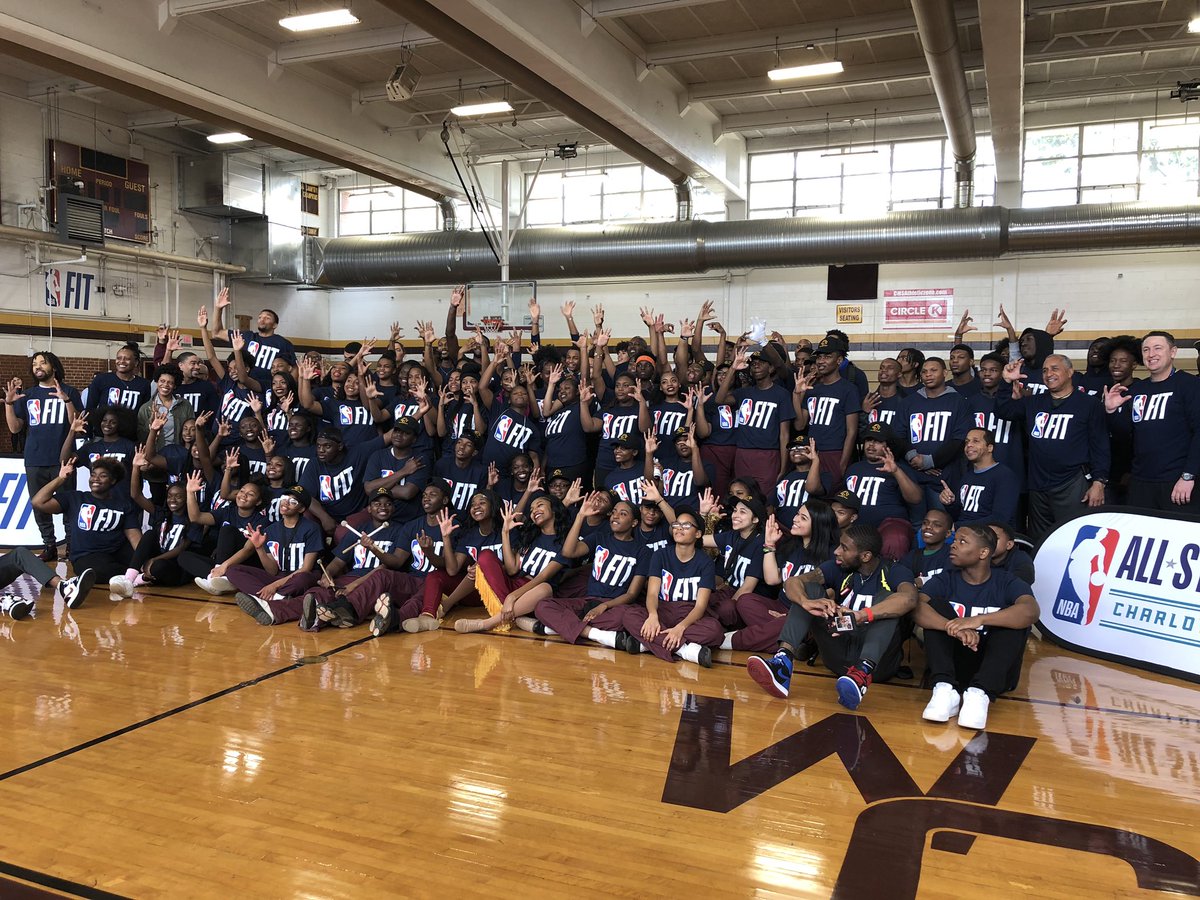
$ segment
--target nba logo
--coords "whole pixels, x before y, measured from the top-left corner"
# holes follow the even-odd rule
[[[120,390],[117,388],[110,388],[108,391],[108,405],[119,405],[120,397]]]
[[[41,420],[41,401],[36,399],[30,399],[26,403],[28,418],[30,426],[36,426],[40,424]]]
[[[426,569],[427,565],[425,554],[418,541],[415,539],[411,541],[410,548],[412,559],[412,565],[413,569],[418,571]]]
[[[268,541],[266,545],[267,551],[271,558],[275,561],[277,565],[281,563],[280,554],[280,543],[276,541]]]
[[[1042,412],[1036,415],[1034,419],[1033,427],[1031,431],[1031,436],[1035,438],[1041,438],[1044,433],[1046,425],[1049,419],[1049,413]]]
[[[354,569],[364,569],[372,567],[370,561],[375,556],[370,551],[360,545],[354,548]]]
[[[785,503],[787,482],[780,482],[777,486],[777,495],[778,505],[782,506]]]
[[[91,530],[92,525],[97,507],[93,504],[82,504],[79,509],[77,520],[77,527],[85,531]]]
[[[1108,572],[1114,558],[1120,535],[1115,529],[1095,526],[1082,526],[1078,532],[1054,601],[1052,612],[1056,618],[1082,625],[1091,624],[1107,580]]]
[[[750,420],[753,410],[753,401],[747,397],[740,405],[737,420],[738,424],[744,424]]]
[[[330,475],[319,475],[319,486],[320,498],[323,500],[333,500],[332,480]]]
[[[1138,395],[1133,398],[1131,406],[1132,414],[1132,422],[1137,423],[1142,421],[1148,399],[1147,395]]]
[[[592,573],[592,577],[597,580],[600,580],[606,563],[610,555],[610,551],[602,547],[598,547],[594,555]]]
[[[249,352],[251,356],[257,358],[261,344],[257,341],[252,340],[248,343],[246,348]]]
[[[856,492],[857,484],[858,480],[858,476],[851,476],[846,479],[848,489],[852,492]]]
[[[816,398],[808,398],[806,403],[809,416],[815,418]]]
[[[347,405],[339,405],[340,424],[345,425],[349,425],[353,424],[353,416],[352,411]]]
[[[719,426],[721,429],[728,430],[734,428],[734,419],[731,405],[719,405],[718,410]]]
[[[910,442],[914,444],[921,443],[923,438],[924,413],[915,413],[910,415]]]
[[[877,409],[872,409],[869,414],[868,419],[869,422],[872,423],[879,421],[879,414]]]
[[[503,442],[510,430],[513,423],[512,417],[504,414],[497,423],[496,428],[494,432],[494,436],[498,441]]]
[[[976,428],[986,428],[986,417],[984,413],[980,412],[976,412],[974,415],[975,425]]]
[[[663,569],[661,577],[660,600],[669,600],[671,596],[671,592],[673,587],[674,575]]]
[[[957,617],[962,618],[966,617],[966,609],[964,605],[960,603],[951,601],[950,605],[953,609]]]

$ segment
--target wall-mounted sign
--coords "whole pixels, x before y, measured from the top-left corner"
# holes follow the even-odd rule
[[[862,324],[863,320],[863,306],[860,304],[838,304],[836,308],[836,320],[838,325],[849,324]]]
[[[45,274],[45,306],[75,312],[95,313],[100,311],[91,307],[95,274],[78,271],[49,268]]]
[[[309,184],[301,182],[301,204],[302,212],[306,214],[319,215],[320,190],[318,185]]]
[[[103,217],[105,237],[147,243],[151,242],[150,193],[149,165],[143,162],[123,158],[66,142],[50,140],[48,150],[49,179],[53,189],[47,199],[47,210],[53,222],[56,211],[58,189],[101,200],[104,205]]]
[[[305,236],[319,236],[320,231],[319,227],[311,226],[301,226],[301,234]]]
[[[900,289],[884,291],[884,315],[883,328],[893,330],[939,330],[951,325],[954,289]]]

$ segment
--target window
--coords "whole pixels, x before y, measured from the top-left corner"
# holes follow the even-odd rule
[[[564,171],[542,171],[535,179],[532,173],[526,176],[525,186],[528,196],[524,219],[525,227],[554,227],[566,225],[631,222],[674,221],[677,215],[675,188],[668,179],[642,165],[622,165],[603,168],[578,167]],[[693,218],[722,221],[726,215],[723,196],[692,184]]]
[[[384,185],[339,189],[338,234],[343,236],[432,231],[442,228],[442,212],[433,199],[398,187]],[[465,206],[458,203],[459,227],[464,227],[469,220],[474,227],[474,219]]]
[[[1168,119],[1117,122],[1032,130],[1026,133],[1022,204],[1027,207],[1105,202],[1176,202],[1197,197],[1200,190],[1200,120]]]
[[[891,211],[946,208],[954,205],[954,159],[944,139],[861,146],[750,155],[749,219],[794,216],[875,215]],[[978,138],[974,205],[988,205],[993,202],[995,178],[994,151],[989,137]]]

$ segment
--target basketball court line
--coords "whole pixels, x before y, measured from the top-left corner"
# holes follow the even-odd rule
[[[66,895],[85,898],[89,900],[129,900],[124,895],[116,894],[94,887],[15,865],[4,861],[0,861],[0,896],[17,898],[28,897],[46,897]],[[38,885],[60,893],[54,894],[29,885]],[[11,881],[3,876],[15,879]]]

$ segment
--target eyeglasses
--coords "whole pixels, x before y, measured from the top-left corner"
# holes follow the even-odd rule
[[[699,527],[692,523],[688,522],[676,522],[671,525],[671,529],[695,529]]]

